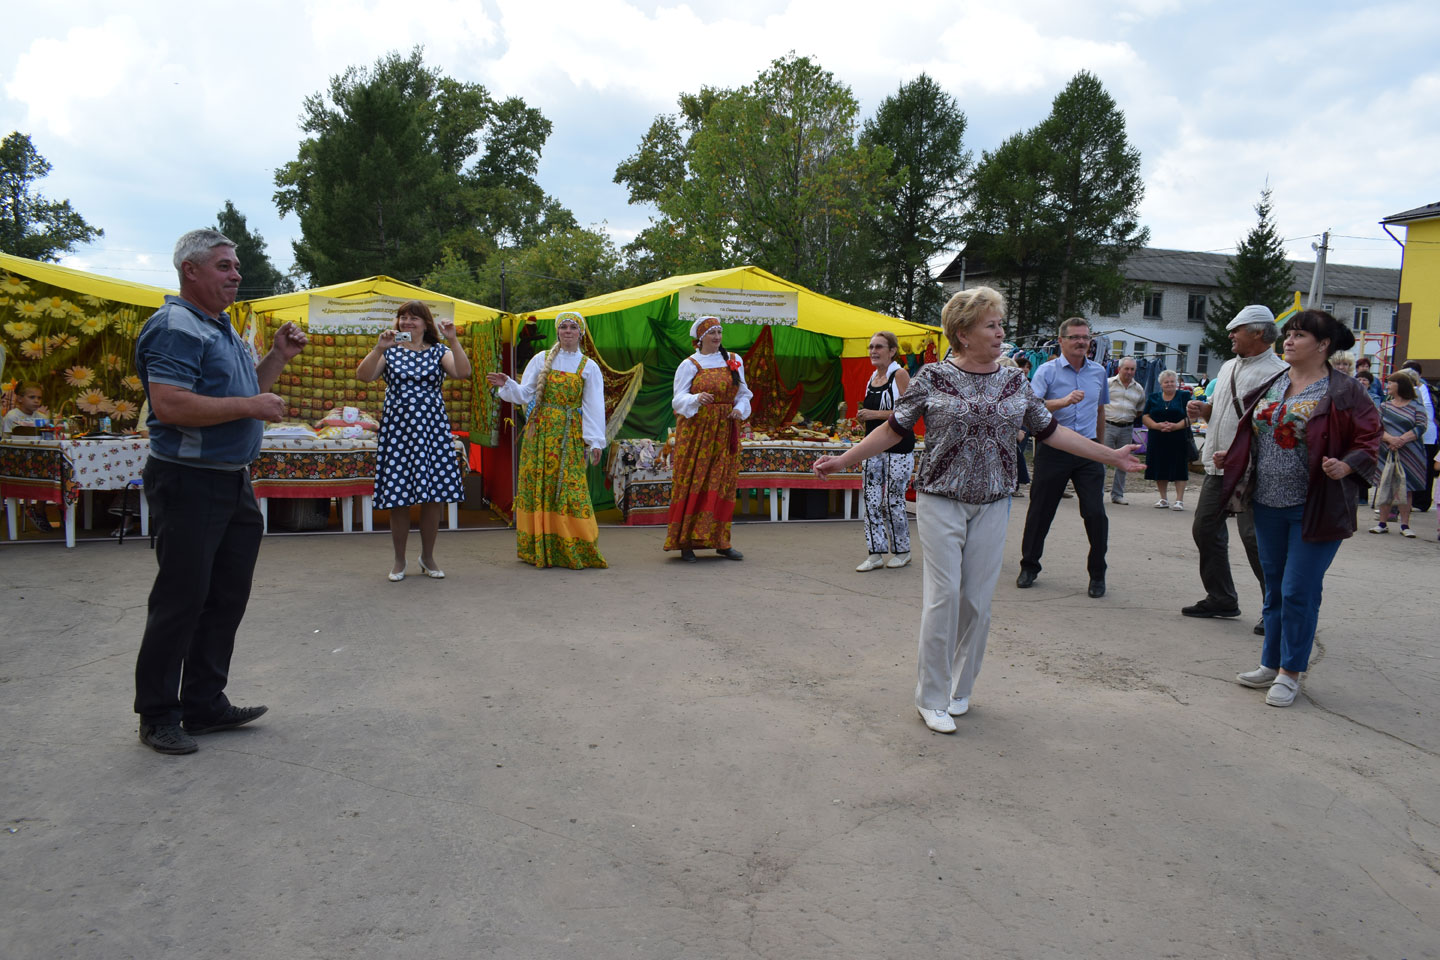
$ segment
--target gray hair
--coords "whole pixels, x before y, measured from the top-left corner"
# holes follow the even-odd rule
[[[1167,369],[1160,372],[1157,378],[1157,383],[1163,381],[1167,378],[1174,379],[1178,385],[1179,379],[1179,374],[1174,370]]]
[[[1124,356],[1117,362],[1117,367],[1124,364],[1128,361],[1133,366],[1139,366],[1134,356]]]
[[[1243,329],[1247,329],[1255,336],[1259,338],[1267,345],[1274,344],[1279,338],[1279,329],[1276,323],[1263,321],[1244,325]]]
[[[190,231],[180,237],[176,244],[173,257],[173,263],[179,277],[183,280],[183,262],[200,263],[202,255],[217,247],[225,246],[234,247],[235,243],[219,231],[207,228]]]

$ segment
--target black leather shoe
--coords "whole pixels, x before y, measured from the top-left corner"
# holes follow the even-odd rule
[[[1031,587],[1035,581],[1037,574],[1029,570],[1022,570],[1017,578],[1016,583],[1017,588],[1023,589]]]
[[[1232,618],[1240,616],[1241,612],[1238,607],[1225,609],[1212,606],[1207,599],[1192,605],[1183,607],[1181,611],[1183,616],[1198,618]]]
[[[237,727],[247,724],[265,714],[268,710],[267,706],[238,707],[232,704],[218,717],[208,722],[196,723],[189,721],[184,722],[185,731],[192,735],[199,735]]]
[[[685,562],[690,563],[698,562],[697,558],[693,550],[682,548],[680,552],[680,559]]]
[[[722,557],[732,560],[738,561],[743,560],[743,553],[733,548],[725,548],[723,549],[717,549],[717,554]]]
[[[1092,579],[1089,584],[1088,591],[1089,598],[1100,598],[1104,596],[1106,591],[1105,581]]]
[[[1265,629],[1264,624],[1263,619],[1257,621],[1253,628],[1252,632],[1256,635],[1264,637],[1265,633]]]
[[[153,725],[142,723],[139,727],[139,740],[159,753],[170,755],[184,755],[198,751],[198,746],[191,736],[177,724]]]

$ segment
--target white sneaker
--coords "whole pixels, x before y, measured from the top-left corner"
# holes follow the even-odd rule
[[[1166,499],[1162,498],[1157,501],[1153,506],[1157,509],[1166,509],[1170,506]]]
[[[1118,505],[1129,505],[1129,501],[1123,495],[1118,497],[1111,496],[1111,502]]]
[[[1400,528],[1400,533],[1402,537],[1411,538],[1415,538],[1415,533],[1407,526],[1402,525]]]
[[[1184,511],[1185,509],[1183,502],[1177,500],[1170,505],[1170,509],[1173,511]]]
[[[1298,693],[1299,682],[1294,678],[1283,674],[1278,674],[1268,692],[1266,698],[1266,705],[1278,707],[1289,707],[1294,701]]]
[[[946,710],[917,708],[920,715],[926,726],[933,731],[943,733],[953,733],[957,729],[954,721],[949,715]]]
[[[1376,534],[1386,534],[1389,532],[1386,523],[1382,522],[1370,529],[1369,533]]]
[[[969,710],[969,698],[965,697],[951,700],[948,710],[949,715],[953,717],[957,717],[965,715]]]
[[[894,554],[885,564],[886,568],[895,569],[902,568],[910,563],[910,553]]]
[[[857,572],[868,572],[883,567],[885,564],[883,554],[870,554],[865,561],[864,561],[855,568]]]
[[[1254,670],[1236,675],[1236,682],[1247,687],[1262,689],[1270,687],[1274,682],[1278,673],[1276,669],[1260,666]]]

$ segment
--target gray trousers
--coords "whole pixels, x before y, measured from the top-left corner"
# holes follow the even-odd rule
[[[1235,608],[1239,606],[1229,560],[1227,518],[1221,500],[1222,475],[1207,474],[1194,507],[1192,534],[1199,553],[1199,571],[1209,604],[1223,608]],[[1265,581],[1256,540],[1253,512],[1247,510],[1237,516],[1237,526],[1252,570],[1258,582],[1263,598]]]
[[[1103,444],[1112,449],[1119,449],[1134,442],[1134,430],[1131,424],[1116,425],[1106,421]],[[1110,486],[1110,498],[1115,499],[1124,497],[1127,476],[1126,472],[1117,468],[1108,468],[1114,471]]]
[[[983,505],[967,504],[945,497],[917,492],[918,534],[923,551],[923,581],[916,704],[921,709],[942,710],[948,708],[951,699],[971,696],[987,644],[991,601],[1000,574],[1010,509],[1010,498]]]

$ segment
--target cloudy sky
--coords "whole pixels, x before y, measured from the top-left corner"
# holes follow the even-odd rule
[[[1440,4],[1142,0],[1012,0],[1008,3],[707,0],[681,3],[610,0],[259,0],[245,4],[71,1],[20,5],[6,13],[7,40],[0,47],[0,132],[25,131],[55,169],[37,188],[52,200],[66,198],[106,236],[64,261],[74,267],[164,286],[174,284],[169,251],[182,231],[210,223],[230,198],[268,242],[277,266],[288,268],[298,223],[278,217],[272,200],[274,169],[296,156],[301,101],[350,65],[368,65],[389,52],[423,45],[428,63],[459,79],[483,84],[497,97],[519,95],[555,123],[540,169],[540,183],[587,224],[604,224],[621,243],[645,225],[651,210],[631,206],[611,177],[658,113],[672,112],[679,92],[747,83],[772,60],[790,51],[812,57],[853,89],[865,118],[902,83],[926,71],[956,98],[970,119],[967,144],[977,154],[1043,119],[1055,94],[1081,68],[1096,73],[1126,114],[1130,139],[1142,151],[1146,194],[1140,213],[1156,247],[1229,251],[1254,222],[1253,205],[1267,180],[1291,257],[1309,259],[1320,231],[1332,230],[1333,262],[1399,267],[1400,249],[1377,225],[1380,218],[1440,199],[1440,60],[1434,55]]]

